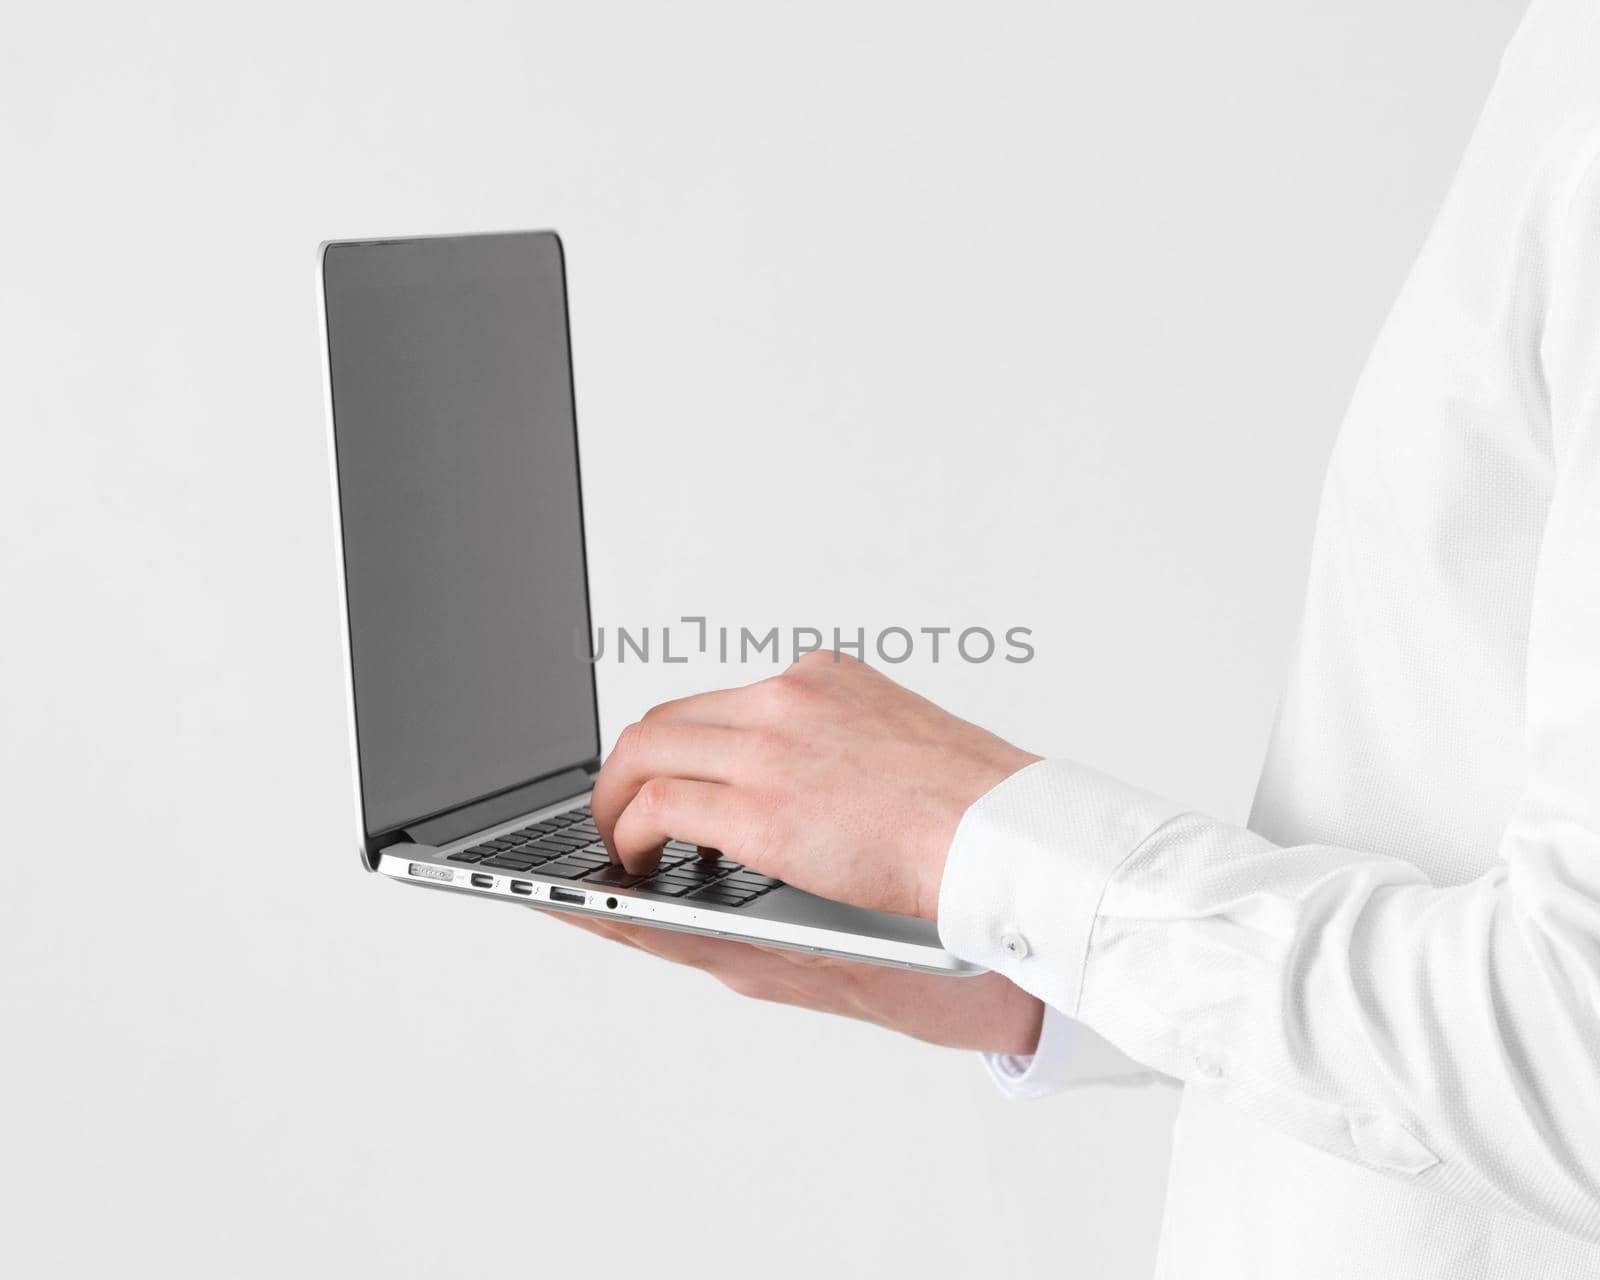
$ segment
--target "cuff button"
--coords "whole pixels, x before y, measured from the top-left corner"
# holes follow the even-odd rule
[[[1213,1081],[1221,1080],[1225,1073],[1222,1063],[1214,1056],[1204,1051],[1191,1054],[1191,1066],[1196,1075],[1203,1079]]]
[[[1030,952],[1029,942],[1019,933],[1011,932],[1004,935],[1001,940],[1001,947],[1012,960],[1020,960],[1026,958]]]

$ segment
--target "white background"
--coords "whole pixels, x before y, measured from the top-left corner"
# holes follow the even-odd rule
[[[1520,6],[1496,0],[1111,4],[750,4],[33,6],[10,19],[0,68],[5,266],[0,276],[3,882],[0,888],[0,1272],[18,1276],[493,1276],[695,1270],[698,1275],[1147,1275],[1154,1251],[1173,1092],[1094,1090],[1027,1107],[999,1103],[972,1058],[764,1005],[514,909],[408,891],[360,873],[353,847],[312,266],[315,243],[330,236],[555,226],[567,243],[596,622],[659,625],[689,613],[738,626],[1031,625],[1032,665],[906,664],[903,680],[1037,751],[1072,755],[1230,819],[1244,816],[1291,641],[1321,467],[1360,361],[1443,193]],[[605,738],[662,697],[764,674],[703,664],[601,668]]]

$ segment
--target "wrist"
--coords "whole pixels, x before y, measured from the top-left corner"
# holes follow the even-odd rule
[[[916,898],[917,915],[937,923],[944,872],[960,826],[968,811],[993,789],[1027,767],[1044,758],[997,740],[995,751],[970,772],[961,785],[952,788],[953,804],[946,814],[937,834],[927,845],[929,855]]]
[[[996,1038],[996,1043],[986,1051],[994,1054],[1021,1057],[1031,1057],[1037,1052],[1042,1033],[1045,1007],[1042,1001],[1013,985],[1010,990],[1015,993],[1007,1019]]]

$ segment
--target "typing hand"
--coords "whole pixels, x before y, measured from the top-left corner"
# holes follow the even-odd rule
[[[596,780],[591,803],[595,822],[613,857],[633,871],[650,870],[669,837],[721,850],[748,866],[810,892],[868,908],[935,919],[945,858],[962,814],[977,798],[1037,758],[950,714],[857,661],[825,651],[809,655],[781,675],[748,686],[697,695],[659,706],[625,730]]]

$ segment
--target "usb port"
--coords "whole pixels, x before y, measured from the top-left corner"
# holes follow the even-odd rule
[[[557,886],[552,886],[549,891],[549,897],[551,901],[575,905],[583,905],[587,899],[583,892]]]
[[[473,873],[470,879],[471,885],[478,888],[487,889],[492,888],[494,884],[494,876],[480,873]]]
[[[533,892],[533,886],[532,882],[519,880],[512,880],[510,883],[510,888],[513,893],[523,896],[531,896]]]

